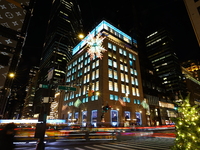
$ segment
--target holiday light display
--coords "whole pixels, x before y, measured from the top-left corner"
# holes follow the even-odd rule
[[[190,105],[189,100],[189,94],[185,100],[184,99],[182,104],[177,104],[179,105],[178,109],[179,117],[173,119],[173,120],[176,124],[176,138],[174,146],[173,145],[172,150],[199,150],[200,148],[200,121],[199,112],[199,108],[197,108],[197,105],[193,106]]]
[[[102,53],[106,51],[107,51],[102,45],[102,43],[105,38],[105,36],[103,37],[101,33],[99,33],[95,36],[93,36],[90,32],[89,35],[89,39],[87,40],[87,44],[89,47],[87,52],[89,53],[91,61],[93,59],[95,55],[99,58],[102,59],[103,55]]]

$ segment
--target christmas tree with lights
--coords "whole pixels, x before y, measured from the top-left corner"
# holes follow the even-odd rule
[[[175,150],[200,150],[200,125],[199,108],[197,108],[197,105],[193,106],[191,106],[189,100],[190,94],[188,94],[188,96],[182,101],[183,102],[178,104],[178,117],[173,119],[176,125],[176,137],[174,146],[170,149]]]

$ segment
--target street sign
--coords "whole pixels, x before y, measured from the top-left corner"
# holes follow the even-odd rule
[[[39,84],[39,88],[43,88],[48,89],[49,85]]]
[[[76,91],[76,88],[72,87],[60,86],[58,86],[58,89],[62,90],[75,91]]]

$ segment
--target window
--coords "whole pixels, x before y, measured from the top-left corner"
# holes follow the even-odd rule
[[[129,83],[128,76],[126,73],[125,76],[126,83]]]
[[[135,100],[134,98],[134,104],[138,103],[137,102],[136,98]]]
[[[113,61],[113,67],[117,68],[117,62],[115,61]]]
[[[119,73],[121,74],[121,81],[125,82],[123,81],[125,81],[124,78],[124,74],[123,73]]]
[[[114,79],[118,79],[117,72],[116,70],[113,70]]]
[[[122,64],[120,64],[120,70],[124,71],[122,70],[124,70],[124,65]]]
[[[135,87],[132,87],[132,95],[136,96],[134,95],[136,95]]]
[[[114,91],[117,92],[118,92],[118,86],[117,82],[114,82]]]
[[[96,78],[99,78],[99,70],[100,69],[96,70]]]
[[[97,60],[96,63],[96,67],[100,66],[99,65],[99,60]]]
[[[120,47],[119,52],[121,54],[123,54],[123,51]]]
[[[109,90],[112,91],[113,91],[113,82],[111,81],[109,81]]]
[[[122,84],[121,87],[122,93],[125,93],[125,85]]]
[[[110,94],[110,100],[114,100],[114,95]]]
[[[108,77],[113,78],[112,69],[108,69]]]
[[[133,86],[135,83],[134,81],[134,77],[131,77],[131,82]]]
[[[129,87],[130,86],[126,85],[126,94],[130,94]]]
[[[97,80],[96,85],[95,91],[98,91],[99,89],[99,80],[98,82]]]
[[[92,74],[92,80],[96,79],[95,78],[95,71],[93,71]]]
[[[108,59],[108,65],[111,66],[112,66],[112,60]]]
[[[138,87],[137,89],[136,87],[136,95],[139,96],[140,96],[139,91]]]
[[[112,44],[110,43],[108,43],[108,48],[112,49]]]
[[[116,47],[117,46],[113,45],[113,50],[116,51]]]

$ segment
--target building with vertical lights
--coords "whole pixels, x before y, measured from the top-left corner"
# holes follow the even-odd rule
[[[147,111],[141,104],[144,100],[141,79],[140,68],[137,50],[137,42],[129,36],[104,20],[96,26],[73,50],[73,59],[67,64],[66,81],[66,86],[72,87],[76,84],[77,91],[65,91],[64,100],[61,100],[58,110],[63,110],[59,112],[59,118],[66,119],[68,123],[79,123],[83,126],[89,125],[96,126],[100,125],[117,126],[128,126],[133,123],[139,125],[147,125]]]

